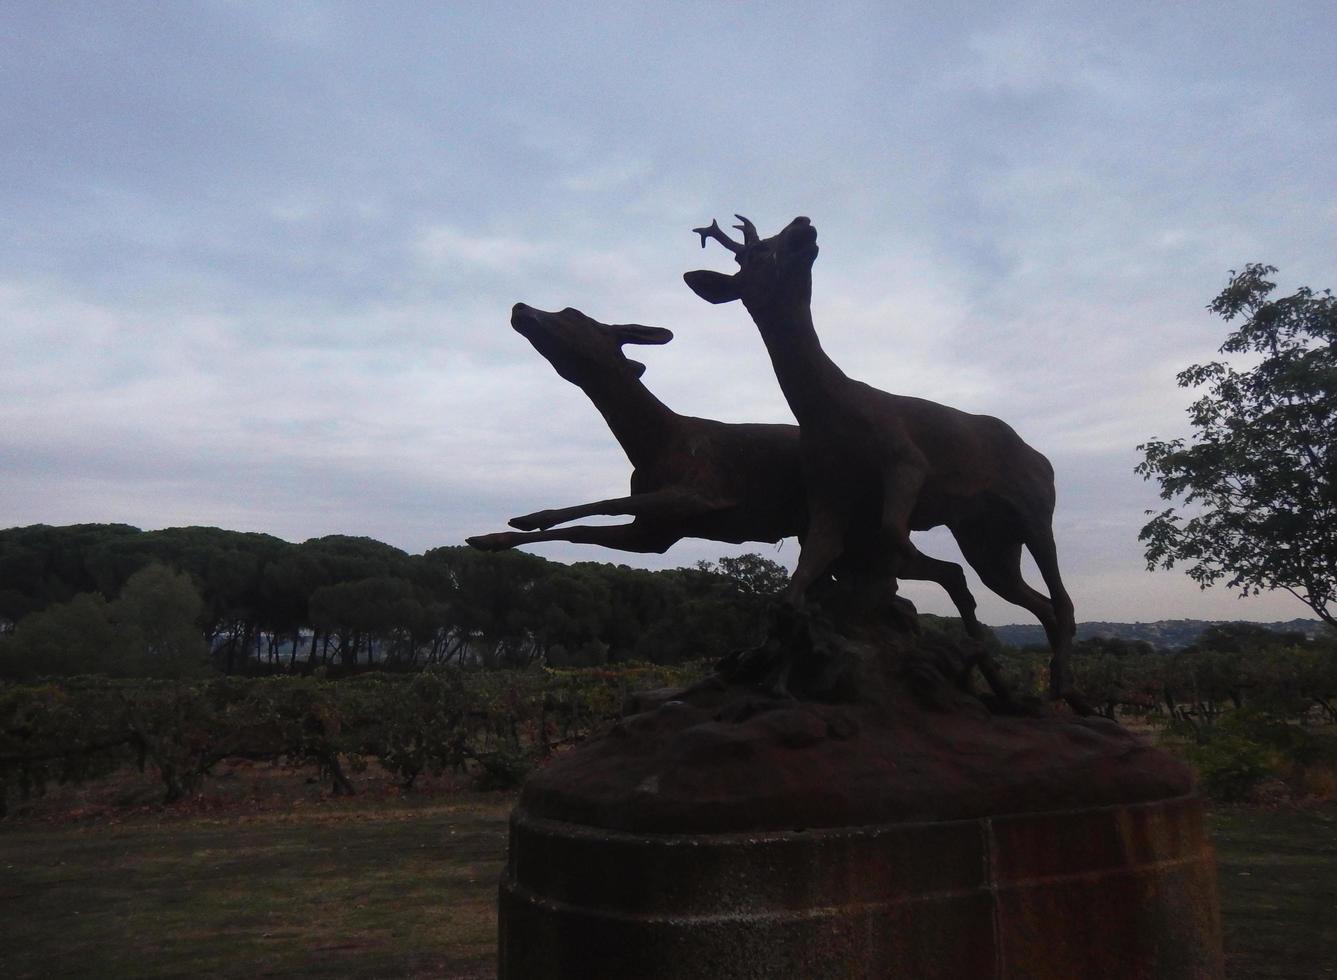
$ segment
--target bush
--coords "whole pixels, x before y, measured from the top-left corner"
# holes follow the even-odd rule
[[[617,669],[486,671],[437,666],[414,675],[370,674],[338,682],[319,677],[221,678],[200,682],[84,677],[36,686],[0,686],[0,816],[7,788],[23,797],[40,791],[48,781],[82,781],[135,761],[159,772],[169,801],[194,793],[213,766],[228,758],[266,760],[313,767],[341,794],[354,791],[344,769],[356,772],[374,759],[410,789],[420,773],[473,770],[481,787],[513,788],[557,745],[580,740],[620,717],[629,691],[691,682],[695,671],[640,664]]]
[[[477,788],[483,790],[508,790],[519,786],[533,769],[535,765],[530,755],[519,749],[509,747],[480,755],[478,759],[480,770],[474,781]]]
[[[1219,729],[1207,729],[1210,734],[1186,747],[1184,753],[1199,774],[1204,789],[1212,798],[1227,802],[1245,801],[1261,783],[1276,776],[1275,754],[1271,749],[1244,736]]]

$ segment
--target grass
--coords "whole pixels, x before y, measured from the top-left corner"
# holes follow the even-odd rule
[[[1215,807],[1210,816],[1210,830],[1217,850],[1228,976],[1240,980],[1279,978],[1311,980],[1337,976],[1337,831],[1337,805],[1298,809],[1269,809],[1245,807]]]
[[[335,799],[297,775],[263,767],[247,767],[206,787],[204,797],[169,809],[149,802],[157,788],[129,777],[90,788],[58,791],[0,824],[0,977],[402,977],[491,978],[495,969],[495,898],[512,795],[480,793],[449,785],[428,786],[417,796],[399,797],[385,780],[366,774],[356,799]],[[1238,980],[1337,976],[1337,805],[1301,809],[1216,807],[1210,819],[1220,863],[1229,976]]]
[[[462,791],[420,798],[300,799],[275,808],[225,800],[212,816],[184,806],[115,819],[102,812],[65,821],[45,814],[0,825],[0,977],[27,977],[406,977],[489,978],[495,975],[495,895],[505,848],[506,822],[513,796]]]

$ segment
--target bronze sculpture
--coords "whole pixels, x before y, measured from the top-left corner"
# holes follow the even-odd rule
[[[1001,597],[1030,611],[1043,624],[1052,652],[1049,694],[1081,707],[1068,673],[1068,656],[1075,631],[1073,606],[1060,577],[1052,530],[1055,495],[1052,465],[1000,419],[966,413],[923,399],[887,393],[848,377],[823,351],[811,318],[812,267],[818,253],[816,230],[807,217],[798,217],[772,238],[761,239],[751,221],[738,215],[744,240],[736,243],[714,223],[698,230],[703,248],[713,238],[734,254],[740,270],[732,275],[703,270],[686,273],[684,279],[697,295],[714,304],[742,300],[763,338],[783,392],[800,426],[804,485],[809,513],[808,530],[786,598],[794,606],[840,560],[883,589],[892,584],[913,550],[909,532],[946,525],[983,583]],[[1051,595],[1042,595],[1023,580],[1020,562],[1023,545],[1032,553]]]
[[[798,435],[796,427],[761,424],[736,425],[680,415],[663,404],[640,380],[645,367],[624,355],[623,344],[664,344],[673,338],[669,330],[657,327],[602,324],[571,308],[553,314],[516,303],[510,323],[567,380],[581,388],[598,409],[634,467],[629,496],[529,514],[508,522],[519,531],[469,537],[470,545],[488,550],[554,540],[596,544],[637,552],[662,552],[685,536],[729,542],[775,541],[801,532],[804,507],[798,468]],[[630,524],[555,528],[570,520],[595,515],[632,515]]]
[[[661,980],[747,975],[783,977],[1221,977],[1214,866],[1187,768],[1111,721],[1054,711],[974,697],[964,680],[982,645],[911,625],[895,598],[895,583],[925,561],[908,540],[912,531],[946,524],[987,586],[1041,618],[1053,648],[1052,687],[1079,714],[1084,708],[1066,676],[1074,616],[1053,555],[1053,469],[1002,421],[871,388],[846,376],[822,351],[809,310],[817,234],[803,217],[769,240],[742,218],[742,244],[712,226],[697,231],[736,253],[739,273],[688,272],[688,285],[712,303],[743,299],[766,343],[778,380],[801,426],[734,426],[674,414],[640,384],[641,367],[621,354],[624,342],[667,343],[667,330],[600,324],[571,309],[553,314],[516,306],[511,323],[599,408],[635,467],[631,496],[530,514],[510,522],[519,530],[469,539],[476,546],[502,548],[539,540],[585,541],[638,550],[661,550],[683,535],[764,541],[799,533],[800,563],[762,645],[730,656],[701,684],[632,695],[623,718],[607,733],[555,758],[526,781],[510,826],[510,856],[499,890],[499,971],[503,980],[641,976]],[[979,632],[960,566],[938,561],[931,567],[953,594],[966,625]],[[1024,546],[1042,568],[1050,597],[1026,587],[1019,569]],[[631,514],[621,527],[557,527],[591,514]]]
[[[486,551],[545,541],[587,543],[636,552],[662,552],[685,536],[727,542],[777,542],[792,535],[803,539],[806,521],[797,426],[784,424],[730,423],[678,414],[662,403],[640,380],[645,366],[624,356],[623,344],[665,344],[674,337],[668,329],[631,324],[605,325],[570,307],[554,314],[516,303],[510,323],[568,381],[581,388],[598,409],[634,467],[630,495],[516,517],[508,522],[518,530],[469,537],[468,544]],[[974,601],[960,566],[914,551],[898,570],[903,578],[936,582],[948,593],[969,631],[978,633]],[[565,522],[594,515],[632,515],[628,524],[560,527]]]

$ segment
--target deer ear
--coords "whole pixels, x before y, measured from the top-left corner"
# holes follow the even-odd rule
[[[631,368],[635,378],[639,378],[646,372],[646,366],[642,363],[629,358],[627,358],[626,362]]]
[[[710,270],[696,270],[684,274],[685,283],[701,298],[713,304],[720,304],[740,299],[742,294],[736,277]]]
[[[613,331],[618,342],[624,344],[660,345],[666,344],[672,340],[674,335],[671,331],[665,328],[632,324],[622,324],[614,327]]]

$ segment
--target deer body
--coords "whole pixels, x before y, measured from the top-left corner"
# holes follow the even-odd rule
[[[622,354],[623,343],[666,343],[673,335],[663,328],[602,324],[573,309],[550,313],[517,304],[511,322],[565,379],[580,387],[597,407],[634,467],[629,496],[528,514],[509,521],[518,530],[470,537],[469,544],[489,551],[554,540],[597,544],[624,550],[661,553],[685,536],[740,544],[749,541],[777,542],[788,536],[805,537],[807,518],[799,427],[783,424],[729,423],[677,414],[664,405],[640,380],[644,367]],[[903,577],[938,582],[949,594],[967,624],[975,624],[974,603],[960,566],[916,553],[901,569]],[[594,515],[632,515],[632,522],[619,525],[556,525]]]
[[[741,218],[745,242],[736,244],[715,225],[697,230],[703,242],[714,237],[736,254],[740,270],[731,276],[709,271],[688,272],[684,278],[696,293],[714,304],[741,299],[761,334],[783,393],[800,426],[803,475],[809,515],[808,532],[786,598],[794,604],[839,561],[870,579],[892,583],[906,563],[918,560],[909,532],[945,524],[984,584],[1001,597],[1031,611],[1043,624],[1052,650],[1051,695],[1068,696],[1067,657],[1075,630],[1072,605],[1060,578],[1052,532],[1055,497],[1052,466],[1000,419],[967,413],[923,399],[888,393],[848,377],[823,351],[811,317],[811,268],[817,254],[816,232],[807,218],[798,218],[773,238],[761,240],[749,221]],[[1049,590],[1047,597],[1024,583],[1020,568],[1022,546],[1030,550]]]
[[[516,304],[511,323],[566,379],[581,388],[600,412],[634,468],[629,496],[533,513],[510,521],[519,531],[477,536],[468,543],[489,550],[554,540],[599,544],[624,550],[661,553],[685,536],[737,543],[748,541],[775,542],[803,531],[804,509],[796,427],[776,424],[731,424],[677,414],[664,405],[639,379],[645,368],[622,353],[623,343],[666,343],[673,335],[663,328],[602,324],[573,309],[551,313]],[[583,516],[631,514],[629,524],[555,527]]]

